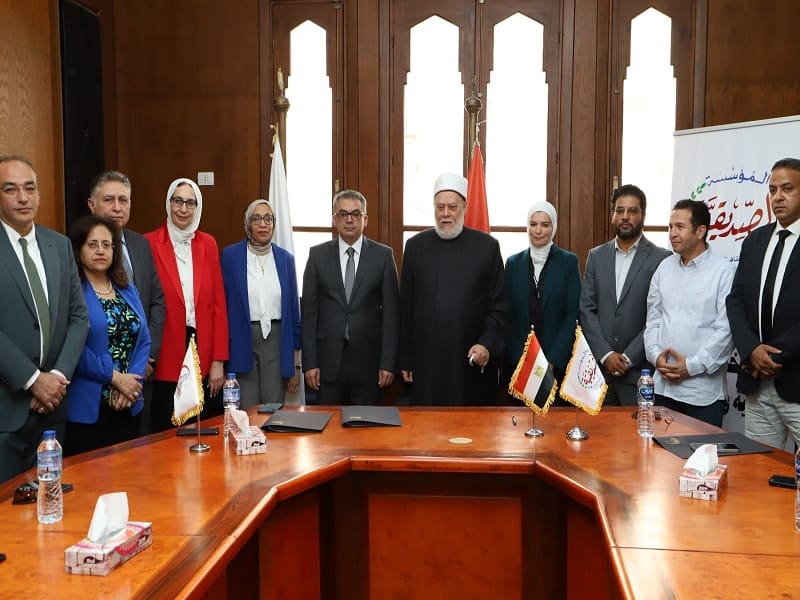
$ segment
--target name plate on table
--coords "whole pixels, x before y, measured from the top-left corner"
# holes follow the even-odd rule
[[[286,410],[277,410],[260,428],[266,431],[281,433],[284,432],[322,432],[331,418],[331,413],[290,411]]]
[[[344,427],[370,427],[393,426],[401,426],[402,422],[397,407],[371,406],[343,406],[341,409],[341,422]]]

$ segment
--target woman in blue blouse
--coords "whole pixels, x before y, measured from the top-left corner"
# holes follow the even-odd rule
[[[70,236],[88,310],[90,327],[87,339],[69,387],[67,425],[65,439],[65,454],[71,455],[129,440],[137,436],[140,428],[140,414],[143,408],[142,383],[150,350],[149,330],[137,289],[128,279],[122,262],[121,233],[116,223],[102,217],[90,215],[77,220],[71,230]]]
[[[245,211],[244,224],[246,239],[225,248],[222,253],[222,270],[228,315],[230,347],[226,371],[236,373],[241,387],[241,408],[263,403],[283,403],[286,392],[293,393],[298,390],[300,371],[300,311],[294,257],[287,251],[272,243],[276,217],[271,202],[259,198],[251,203]]]

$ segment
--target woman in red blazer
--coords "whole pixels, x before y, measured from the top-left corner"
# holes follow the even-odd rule
[[[150,244],[164,294],[166,307],[162,346],[155,370],[154,400],[151,412],[153,432],[170,428],[174,402],[174,393],[179,373],[191,335],[196,335],[201,371],[207,382],[206,393],[213,405],[206,404],[204,416],[222,412],[221,399],[216,398],[224,382],[223,364],[228,358],[228,324],[218,247],[212,235],[197,231],[202,213],[202,195],[197,185],[190,179],[180,178],[171,182],[166,198],[167,221],[164,226],[144,235]]]

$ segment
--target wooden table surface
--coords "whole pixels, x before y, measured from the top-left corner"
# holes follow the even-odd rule
[[[800,535],[793,528],[794,492],[766,485],[772,473],[792,474],[792,456],[784,452],[725,457],[720,461],[728,465],[728,486],[718,503],[678,497],[678,476],[684,461],[637,435],[631,409],[608,408],[595,418],[569,409],[554,409],[536,423],[546,434],[537,440],[522,435],[532,419],[526,408],[401,408],[402,428],[342,429],[336,408],[302,408],[333,413],[323,434],[268,434],[267,454],[238,457],[224,445],[222,437],[202,438],[213,446],[209,454],[193,454],[187,449],[197,438],[175,436],[171,431],[65,460],[64,479],[76,488],[64,497],[64,520],[51,526],[37,523],[35,505],[12,506],[13,488],[36,474],[28,472],[0,487],[0,551],[8,555],[0,569],[0,598],[201,597],[282,500],[356,471],[506,474],[531,474],[592,511],[601,528],[622,597],[739,598],[800,597]],[[153,521],[153,545],[106,577],[68,575],[64,573],[64,549],[85,536],[99,494],[127,491],[131,520]],[[707,433],[716,429],[678,414],[672,423],[656,422],[656,435]],[[591,437],[583,442],[569,442],[564,435],[577,419]],[[453,444],[451,439],[470,438],[468,445]],[[253,414],[250,421],[259,425],[266,417]],[[220,425],[218,418],[203,425]]]

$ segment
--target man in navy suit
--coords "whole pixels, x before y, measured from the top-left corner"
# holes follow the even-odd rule
[[[399,291],[397,271],[391,248],[366,238],[363,234],[367,221],[367,201],[359,191],[342,189],[333,198],[333,223],[338,233],[338,238],[311,248],[303,277],[302,306],[302,358],[306,388],[317,393],[317,404],[376,404],[380,402],[383,389],[392,383],[398,360],[399,310]]]
[[[131,206],[131,183],[126,175],[118,171],[104,171],[96,176],[90,187],[90,196],[87,202],[90,211],[94,214],[108,218],[115,222],[122,229],[123,263],[128,274],[133,281],[138,291],[148,324],[151,341],[149,363],[147,367],[144,385],[144,403],[141,434],[150,434],[151,406],[153,389],[152,380],[152,373],[160,351],[165,313],[165,303],[162,289],[149,244],[141,234],[127,228]]]
[[[580,297],[580,319],[583,331],[593,353],[602,367],[608,386],[605,405],[636,405],[636,383],[642,368],[654,368],[646,361],[643,340],[647,308],[647,296],[651,279],[658,265],[671,253],[667,250],[656,246],[642,234],[646,211],[646,198],[644,192],[635,185],[624,185],[614,190],[611,199],[611,224],[615,234],[615,238],[591,250],[588,257]]]
[[[0,483],[35,465],[37,447],[45,430],[54,429],[60,438],[63,434],[66,412],[64,403],[67,387],[84,345],[88,329],[87,310],[70,241],[64,236],[34,222],[38,211],[40,198],[37,176],[29,160],[16,156],[0,156],[0,307],[0,451]]]
[[[734,342],[742,361],[742,367],[737,380],[737,389],[746,396],[745,431],[747,436],[782,449],[790,440],[800,445],[800,308],[800,288],[797,284],[800,271],[800,159],[786,158],[776,162],[772,168],[769,183],[769,200],[777,221],[755,229],[743,242],[731,292],[726,301],[727,311]]]

